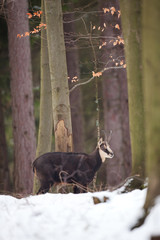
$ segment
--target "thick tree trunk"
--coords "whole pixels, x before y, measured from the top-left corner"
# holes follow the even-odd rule
[[[145,206],[144,206],[146,210],[150,208],[154,203],[155,199],[160,193],[160,146],[159,148],[160,140],[160,96],[159,92],[160,86],[160,70],[159,66],[160,60],[160,51],[159,44],[160,34],[159,27],[157,24],[160,18],[160,1],[154,0],[151,5],[149,0],[144,0],[143,3],[143,55],[144,77],[144,88],[145,110],[145,119],[146,141],[146,155],[147,165],[146,163],[147,171],[147,176],[149,176],[149,186],[146,199]]]
[[[72,13],[68,13],[64,15],[64,24],[65,42],[66,48],[67,66],[69,79],[69,83],[70,89],[73,85],[72,80],[80,78],[78,53],[77,47],[73,40],[73,36],[72,36],[75,32],[74,18],[74,14]],[[82,99],[81,88],[77,88],[72,92],[70,94],[71,114],[72,121],[73,137],[73,143],[74,151],[77,152],[81,152],[85,149],[83,149],[84,139],[83,126],[82,105]],[[69,21],[69,23],[66,22]]]
[[[5,135],[4,117],[3,116],[3,107],[1,101],[1,91],[0,93],[0,193],[5,193],[5,192],[10,190],[10,182],[9,171],[8,162],[7,151],[7,147]]]
[[[143,77],[143,82],[145,114],[145,121],[146,153],[146,174],[149,178],[149,182],[147,194],[143,209],[143,215],[132,228],[132,230],[143,225],[143,224],[151,209],[154,206],[156,198],[160,196],[160,149],[159,145],[160,141],[160,96],[159,92],[160,86],[160,70],[159,66],[160,60],[160,53],[159,42],[160,34],[158,22],[160,17],[160,0],[153,0],[151,5],[150,0],[143,0],[142,17],[142,49]]]
[[[53,119],[52,108],[52,98],[51,83],[50,79],[49,60],[48,53],[47,36],[46,31],[44,28],[41,32],[41,78],[40,99],[40,112],[38,138],[37,148],[36,153],[36,157],[37,157],[47,152],[51,152],[52,138],[52,132],[53,124],[52,117]],[[46,24],[45,15],[44,0],[42,0],[41,3],[41,9],[43,13],[41,17],[41,22]],[[35,193],[38,191],[39,187],[39,183],[36,177],[34,179],[34,187],[33,192]]]
[[[30,44],[29,37],[17,38],[17,34],[21,34],[29,31],[28,19],[26,14],[28,10],[28,0],[23,0],[19,1],[17,0],[13,1],[7,0],[8,20],[8,25],[9,47],[9,51],[11,74],[11,83],[12,105],[13,127],[14,146],[15,158],[15,167],[14,171],[15,185],[15,191],[23,193],[32,193],[33,183],[32,162],[35,157],[36,142],[35,141],[35,129],[33,111],[33,104],[32,81],[31,65]]]
[[[130,130],[131,139],[132,155],[132,174],[138,174],[142,177],[144,177],[145,169],[145,147],[144,124],[144,107],[143,100],[142,77],[142,61],[141,26],[142,28],[141,19],[141,9],[142,1],[140,0],[131,1],[125,0],[120,0],[121,15],[122,21],[122,28],[125,44],[125,52],[127,67],[128,88],[129,100],[129,108]]]
[[[114,158],[110,160],[108,158],[106,165],[106,181],[109,186],[114,186],[118,184],[127,177],[128,177],[131,171],[131,149],[130,145],[129,124],[128,101],[127,81],[125,69],[114,69],[103,73],[103,92],[104,114],[104,125],[106,133],[109,133],[109,130],[112,130],[112,137],[110,143],[115,154]],[[117,23],[121,26],[120,20],[116,13],[112,16],[109,12],[108,14],[102,14],[101,19],[101,27],[105,23],[107,27],[103,34],[106,38],[107,43],[105,47],[103,47],[103,61],[105,64],[110,61],[109,57],[111,56],[115,59],[123,59],[124,52],[123,49],[123,45],[118,46],[114,46],[113,43],[109,43],[107,39],[112,37],[116,37],[121,34],[120,30],[115,29],[114,27]],[[108,1],[100,0],[100,11],[104,8],[109,8],[113,7],[117,10],[119,9],[119,5],[117,0]]]
[[[69,97],[68,78],[66,62],[66,58],[64,41],[63,24],[62,9],[60,0],[45,0],[46,19],[47,25],[47,33],[48,49],[49,57],[50,73],[52,92],[52,98],[53,118],[54,122],[55,142],[55,151],[63,151],[67,152],[72,151],[72,130],[71,121],[70,106]]]

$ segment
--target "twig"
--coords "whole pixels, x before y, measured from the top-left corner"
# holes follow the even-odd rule
[[[70,93],[76,88],[83,85],[90,83],[95,77],[96,76],[92,76],[91,78],[84,82],[80,83],[77,84],[72,87],[69,91]],[[125,68],[122,66],[118,66],[120,67],[109,67],[105,68],[99,72],[103,73],[108,70],[115,69],[121,69]]]

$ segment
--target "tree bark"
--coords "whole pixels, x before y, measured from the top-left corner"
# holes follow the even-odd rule
[[[127,81],[125,69],[114,69],[103,73],[103,93],[104,115],[104,122],[105,132],[109,134],[109,130],[112,130],[112,136],[110,144],[115,154],[114,158],[110,160],[108,159],[106,163],[106,183],[110,186],[114,186],[118,184],[127,177],[128,177],[131,171],[131,150],[130,143],[129,124],[128,101]],[[117,14],[112,15],[109,13],[103,14],[101,16],[101,27],[105,23],[107,27],[103,34],[106,38],[107,45],[102,48],[103,54],[103,61],[106,65],[112,55],[113,59],[123,59],[124,53],[123,45],[114,46],[112,41],[110,44],[107,39],[112,37],[116,37],[121,34],[121,24],[120,20]],[[115,7],[116,11],[120,8],[117,0],[108,1],[100,0],[100,11],[104,8],[108,8]],[[114,26],[119,23],[120,30],[117,30]]]
[[[145,0],[143,3],[143,55],[144,77],[144,88],[145,110],[145,119],[146,141],[146,168],[147,176],[149,176],[149,185],[146,200],[144,207],[147,211],[154,203],[155,199],[160,193],[160,149],[159,145],[160,141],[160,96],[159,92],[160,86],[160,70],[159,66],[160,60],[160,51],[159,44],[160,34],[159,27],[157,24],[160,18],[160,1],[154,0],[151,5],[149,0]]]
[[[130,132],[131,139],[132,159],[132,174],[139,174],[142,178],[145,174],[145,147],[144,124],[144,111],[142,75],[142,53],[141,26],[142,28],[141,17],[142,17],[141,10],[142,1],[140,0],[131,1],[125,0],[120,0],[121,15],[122,21],[122,29],[125,45],[125,54],[127,66],[128,89],[129,99],[129,110]]]
[[[62,151],[67,152],[72,151],[72,130],[71,121],[70,106],[69,97],[68,78],[66,60],[65,47],[64,43],[63,20],[61,5],[61,1],[59,0],[51,1],[53,0],[45,0],[46,19],[47,25],[47,35],[48,47],[49,59],[50,73],[52,92],[52,98],[53,118],[54,122],[55,144],[55,151]]]
[[[44,153],[49,152],[51,151],[52,139],[52,117],[53,119],[52,112],[52,97],[51,84],[50,77],[49,62],[48,51],[47,38],[46,29],[42,29],[41,31],[41,78],[40,99],[40,113],[39,124],[38,141],[36,154],[36,158]],[[45,14],[44,1],[42,0],[41,9],[43,13],[42,12],[41,21],[42,23],[46,23],[45,18]]]
[[[10,190],[10,181],[9,170],[8,161],[7,150],[7,146],[5,134],[4,118],[3,113],[3,108],[1,100],[1,91],[0,94],[0,134],[1,132],[0,137],[0,193],[5,193],[5,192]]]
[[[73,20],[74,20],[74,14],[72,13],[66,13],[68,14],[64,14],[64,28],[65,40],[66,50],[67,66],[68,74],[69,80],[68,78],[70,89],[73,85],[72,80],[74,78],[78,80],[79,79],[80,79],[79,65],[78,52],[76,44],[74,43],[72,35],[75,33],[75,24]],[[70,94],[71,114],[72,121],[73,137],[73,147],[75,152],[81,152],[83,151],[84,143],[83,122],[82,109],[82,97],[81,88],[77,88],[72,92]],[[67,21],[71,21],[68,24]]]
[[[52,107],[52,97],[51,84],[50,77],[49,62],[48,51],[47,38],[46,29],[42,29],[41,32],[41,78],[40,99],[40,114],[39,123],[38,140],[36,153],[36,157],[37,157],[47,152],[51,152],[52,140],[52,133],[53,123],[52,118],[53,120]],[[41,9],[42,13],[41,20],[42,23],[46,23],[45,16],[44,0],[42,0],[41,3]],[[34,184],[33,191],[35,194],[38,190],[39,188],[39,183],[36,177],[34,177]]]
[[[11,83],[12,105],[13,129],[14,144],[15,160],[14,173],[14,177],[15,191],[18,192],[27,194],[32,192],[33,184],[32,161],[34,160],[35,156],[36,143],[35,138],[35,130],[33,110],[32,78],[31,65],[30,44],[29,37],[17,38],[17,34],[21,34],[29,31],[28,19],[26,14],[28,10],[28,0],[23,0],[19,1],[17,0],[13,1],[7,0],[8,20],[8,25],[9,47],[9,52],[11,75]]]

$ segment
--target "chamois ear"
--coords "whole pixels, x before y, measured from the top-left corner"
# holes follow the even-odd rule
[[[103,141],[103,139],[101,137],[98,142],[97,147],[99,148]]]

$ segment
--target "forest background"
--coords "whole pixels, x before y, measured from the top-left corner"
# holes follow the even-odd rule
[[[0,132],[0,187],[1,192],[31,193],[33,186],[33,176],[31,164],[36,156],[48,151],[59,150],[64,143],[59,136],[63,136],[67,144],[66,151],[91,152],[95,147],[98,139],[103,133],[103,129],[108,134],[112,130],[112,136],[110,144],[115,154],[114,160],[108,160],[98,173],[97,182],[99,189],[116,186],[130,175],[132,166],[132,173],[144,178],[149,175],[151,176],[152,198],[147,198],[150,206],[155,196],[159,194],[159,157],[158,137],[159,127],[159,100],[157,92],[159,84],[157,63],[159,62],[159,56],[156,49],[158,36],[158,30],[153,28],[158,17],[158,11],[160,4],[155,0],[152,8],[148,10],[147,1],[128,1],[124,0],[96,1],[61,1],[54,1],[55,7],[51,6],[52,2],[48,0],[42,1],[1,1],[0,36],[0,71],[1,77],[0,86],[1,90],[0,99]],[[69,94],[67,89],[68,83],[70,90],[70,107],[57,108],[66,126],[56,124],[57,119],[53,113],[56,100],[53,93],[55,91],[61,92],[62,96]],[[40,118],[44,109],[49,111],[42,114],[47,120],[45,124],[45,133],[50,139],[43,140],[43,147],[38,144],[41,133]],[[46,104],[42,109],[40,103],[44,93],[39,90],[47,86]],[[65,57],[57,53],[65,41],[66,61],[64,65]],[[61,21],[57,21],[61,15],[61,6],[63,11],[64,40],[62,32]],[[65,109],[71,110],[72,130],[70,126],[70,121]],[[43,50],[48,47],[48,56],[44,55]],[[58,70],[55,77],[51,69],[53,63],[54,72]],[[149,14],[156,17],[150,21],[148,17]],[[150,148],[150,138],[154,142],[154,146]],[[43,71],[48,64],[48,75]],[[150,44],[154,47],[150,53]],[[61,81],[55,81],[60,75]],[[38,143],[36,154],[36,138]],[[67,76],[65,70],[66,66],[68,71]],[[52,44],[57,47],[52,49]],[[155,66],[154,71],[150,66]],[[54,124],[51,122],[54,117]],[[51,9],[56,11],[51,13]],[[54,65],[54,61],[59,63]],[[51,81],[50,85],[46,84]]]

